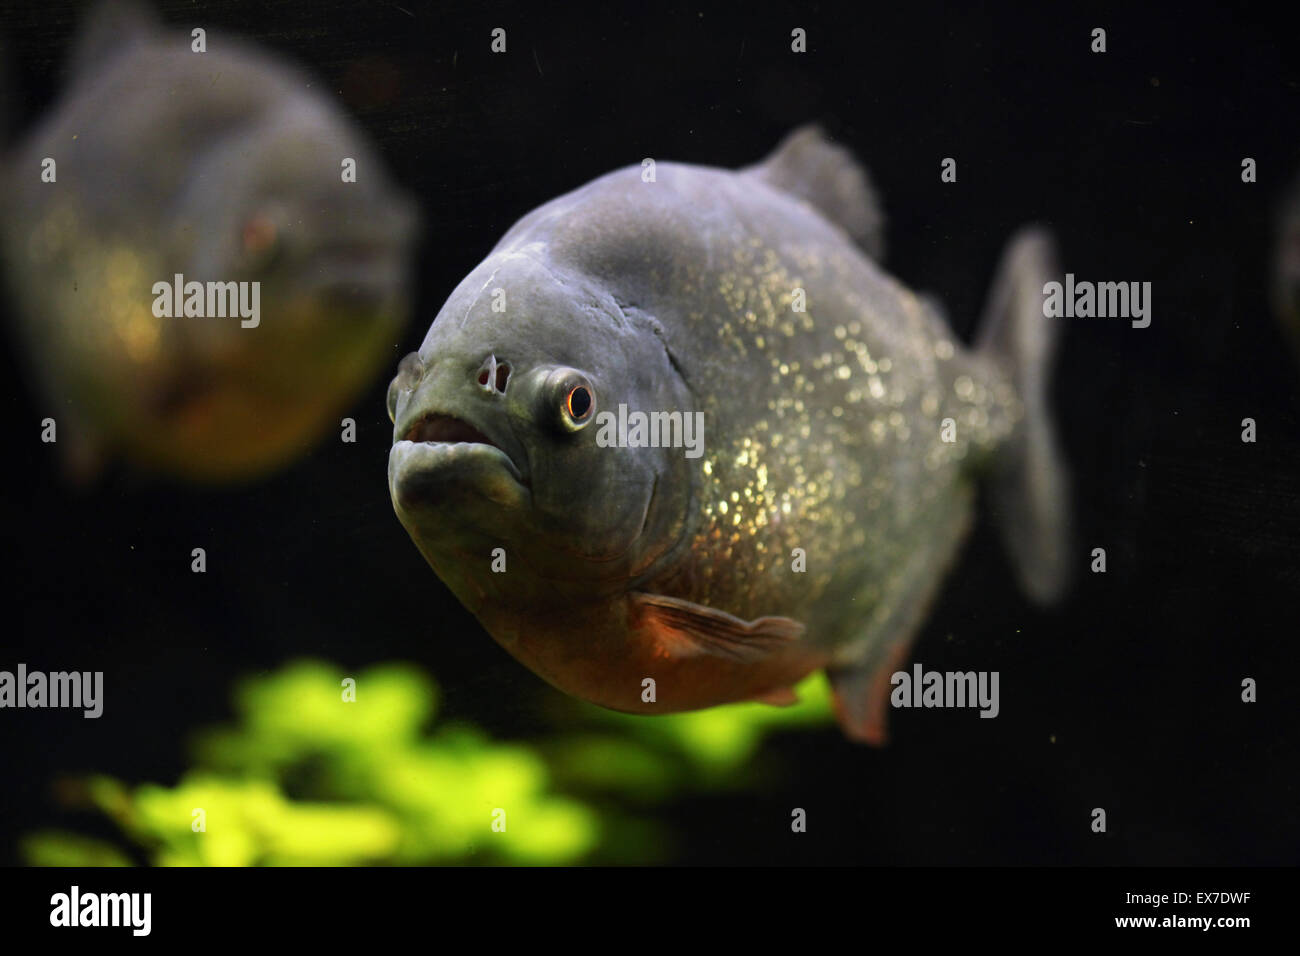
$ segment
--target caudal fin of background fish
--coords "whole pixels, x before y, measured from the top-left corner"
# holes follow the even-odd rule
[[[1049,383],[1060,329],[1058,320],[1043,315],[1043,287],[1059,275],[1052,237],[1041,227],[1025,227],[1007,245],[988,300],[977,343],[978,351],[1010,374],[1024,406],[1025,419],[1015,438],[1003,449],[995,465],[990,491],[990,506],[1020,584],[1027,596],[1041,604],[1053,603],[1065,592],[1069,580],[1070,526],[1069,481],[1049,407]]]

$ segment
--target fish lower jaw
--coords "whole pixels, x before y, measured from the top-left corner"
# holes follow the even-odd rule
[[[472,441],[414,441],[402,439],[394,443],[389,454],[389,483],[393,501],[399,510],[415,512],[469,502],[472,498],[483,498],[493,503],[510,507],[525,507],[532,497],[526,479],[506,453],[496,446]]]

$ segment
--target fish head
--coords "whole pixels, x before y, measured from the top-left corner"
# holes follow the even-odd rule
[[[683,408],[684,386],[655,331],[642,316],[627,313],[601,281],[550,263],[544,245],[497,251],[459,285],[436,318],[418,352],[406,357],[389,390],[389,413],[396,427],[389,462],[390,490],[397,515],[433,568],[472,612],[491,605],[497,613],[535,614],[539,609],[605,600],[620,593],[670,551],[680,537],[690,497],[691,476],[681,449],[618,447],[607,424],[620,404],[637,408]]]
[[[170,222],[175,267],[187,281],[257,283],[258,317],[209,318],[184,325],[184,369],[175,388],[159,399],[157,435],[168,435],[169,454],[204,474],[255,472],[288,460],[303,452],[373,378],[391,353],[409,316],[411,267],[419,216],[416,205],[391,184],[378,159],[342,116],[295,101],[296,107],[279,110],[235,130],[200,159]],[[356,181],[345,181],[343,160],[355,163]]]
[[[411,252],[420,221],[416,205],[392,185],[379,159],[345,118],[314,103],[293,99],[210,151],[196,170],[176,222],[180,230],[194,230],[187,278],[260,280],[263,308],[273,320],[279,312],[288,316],[271,331],[282,335],[324,334],[326,338],[365,338],[381,327],[391,336],[404,314],[409,293]]]

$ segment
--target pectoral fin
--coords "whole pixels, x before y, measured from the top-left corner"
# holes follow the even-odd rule
[[[753,699],[780,706],[797,702],[790,687],[805,675],[825,665],[827,655],[802,640],[805,625],[787,617],[763,617],[748,621],[718,610],[676,598],[642,593],[630,594],[636,630],[642,641],[646,673],[659,681],[658,706],[674,710],[685,710]]]
[[[738,662],[757,662],[797,641],[804,634],[804,625],[794,620],[783,617],[763,617],[749,622],[728,613],[680,599],[636,592],[631,599],[655,638],[661,656],[670,657],[706,654],[730,658]]]

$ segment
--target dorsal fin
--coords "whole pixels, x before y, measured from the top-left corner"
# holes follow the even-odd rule
[[[807,125],[794,130],[766,160],[743,170],[773,186],[807,201],[826,217],[844,229],[868,255],[880,262],[884,252],[884,215],[867,172],[846,148],[830,140],[819,126]]]
[[[150,8],[137,0],[102,0],[91,9],[80,30],[72,50],[70,61],[70,75],[76,79],[97,71],[136,42],[158,31],[160,23]]]

